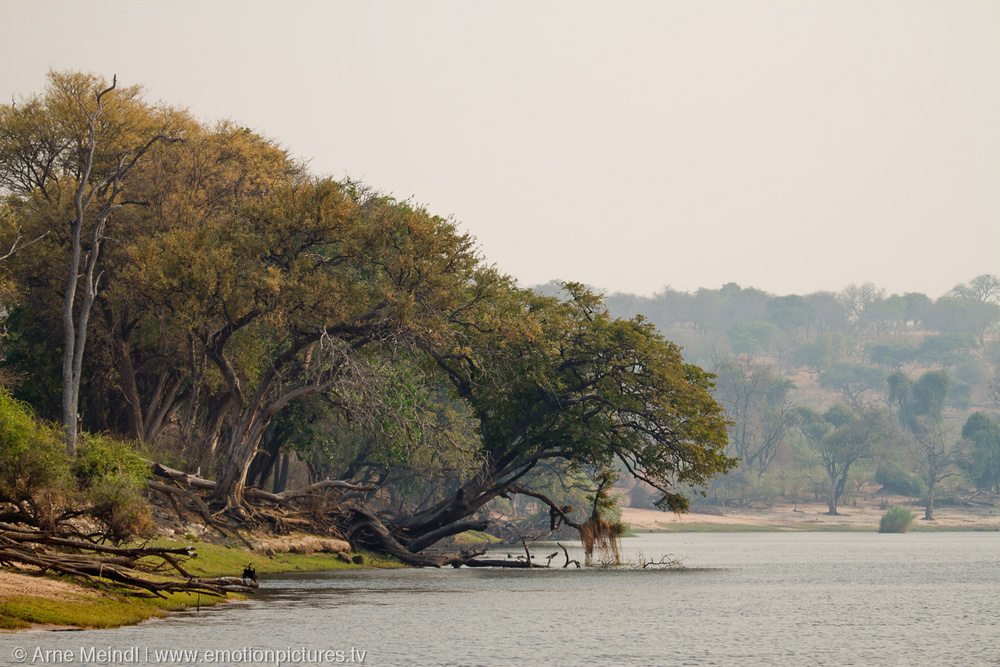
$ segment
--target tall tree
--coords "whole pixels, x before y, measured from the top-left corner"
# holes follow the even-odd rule
[[[861,461],[878,456],[886,441],[891,435],[891,428],[885,411],[869,405],[850,408],[841,404],[834,406],[823,415],[806,406],[796,407],[797,422],[796,427],[814,447],[826,474],[827,479],[828,515],[838,515],[837,507],[846,487],[851,468]]]
[[[951,290],[950,295],[966,301],[983,303],[1000,299],[1000,278],[994,275],[988,274],[982,274],[965,284],[960,284]]]
[[[983,412],[974,412],[966,421],[961,431],[962,445],[961,466],[980,490],[996,492],[1000,490],[1000,426],[995,419]]]
[[[716,379],[715,396],[724,408],[731,423],[728,430],[729,454],[740,460],[740,468],[752,473],[758,481],[765,474],[780,452],[785,435],[792,424],[791,404],[786,397],[793,386],[791,381],[777,377],[770,366],[755,361],[750,358],[731,358],[719,361],[713,369]]]
[[[45,219],[53,229],[65,225],[69,240],[68,262],[62,299],[63,351],[62,376],[62,409],[67,452],[75,455],[83,361],[91,312],[100,287],[99,261],[107,227],[114,214],[125,206],[144,203],[124,196],[131,176],[157,141],[175,141],[169,126],[169,115],[157,112],[141,102],[141,88],[118,89],[116,79],[110,85],[91,75],[51,72],[45,94],[0,108],[0,172],[3,178],[2,186],[18,199],[18,208]]]

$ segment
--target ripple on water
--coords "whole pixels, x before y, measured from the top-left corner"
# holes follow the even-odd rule
[[[31,634],[31,643],[51,648],[146,645],[160,648],[299,647],[366,650],[366,665],[844,665],[980,665],[1000,663],[996,641],[1000,604],[995,585],[1000,579],[1000,533],[917,533],[887,536],[874,533],[648,534],[624,541],[626,555],[680,556],[686,569],[650,571],[552,569],[539,571],[452,570],[371,570],[265,578],[259,595],[249,602],[181,614],[135,628],[62,634]]]

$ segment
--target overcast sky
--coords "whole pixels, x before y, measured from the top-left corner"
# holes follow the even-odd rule
[[[204,120],[232,119],[276,140],[320,175],[349,176],[454,220],[477,238],[485,258],[526,285],[557,279],[576,280],[606,289],[651,294],[666,286],[687,291],[734,282],[780,294],[832,290],[869,280],[891,292],[919,291],[935,297],[981,273],[1000,274],[1000,6],[997,0],[670,1],[626,2],[470,1],[98,1],[0,0],[0,100],[41,91],[49,68],[82,70],[147,86],[147,98],[185,107]]]

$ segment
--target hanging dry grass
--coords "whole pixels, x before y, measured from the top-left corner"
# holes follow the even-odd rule
[[[620,534],[615,525],[608,522],[596,511],[580,526],[580,533],[585,553],[585,564],[590,565],[593,561],[593,554],[596,548],[605,557],[601,560],[609,561],[616,564],[621,562],[620,553]]]

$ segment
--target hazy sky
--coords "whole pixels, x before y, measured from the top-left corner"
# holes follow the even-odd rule
[[[981,273],[1000,273],[1000,1],[765,0],[608,2],[488,1],[101,1],[0,0],[0,99],[41,91],[49,68],[82,70],[146,86],[149,99],[187,107],[206,122],[228,117],[277,140],[319,174],[354,177],[455,220],[477,238],[485,258],[527,285],[566,278],[613,290],[650,294],[668,285],[683,291],[735,282],[780,294],[842,289],[847,283],[872,281],[891,292],[920,291],[935,297]]]

